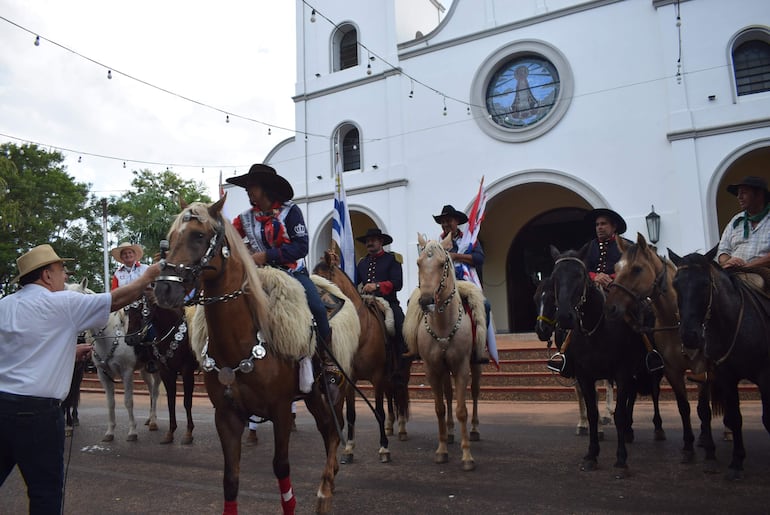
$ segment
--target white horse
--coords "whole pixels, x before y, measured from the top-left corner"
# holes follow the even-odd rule
[[[150,393],[150,415],[145,423],[151,431],[157,431],[157,402],[160,380],[158,374],[150,374],[144,368],[144,364],[137,361],[134,349],[125,343],[125,337],[128,324],[128,317],[122,309],[110,314],[106,327],[91,329],[86,332],[86,341],[92,345],[92,360],[97,369],[98,377],[105,391],[108,411],[108,426],[102,442],[113,442],[116,423],[115,410],[115,378],[120,378],[124,386],[124,402],[129,418],[129,429],[127,441],[138,441],[138,436],[133,411],[133,372],[139,369]],[[82,284],[70,283],[66,288],[84,293],[94,293]]]

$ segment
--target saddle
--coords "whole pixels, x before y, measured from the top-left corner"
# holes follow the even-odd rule
[[[384,298],[373,295],[366,294],[362,294],[362,299],[365,304],[381,313],[384,321],[387,336],[391,338],[396,337],[395,322],[393,311],[389,303]]]
[[[315,284],[322,302],[323,303],[327,313],[327,319],[331,320],[342,308],[345,302],[345,300],[320,286],[321,285]]]

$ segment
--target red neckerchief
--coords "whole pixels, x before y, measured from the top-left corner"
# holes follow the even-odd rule
[[[284,224],[279,220],[279,216],[282,205],[280,202],[274,202],[270,211],[264,212],[258,212],[255,219],[262,224],[266,244],[271,248],[276,248],[285,243],[290,243]]]
[[[457,231],[457,235],[455,237],[453,234],[452,239],[454,240],[462,237],[463,234],[461,230],[458,229]],[[445,238],[447,233],[446,232],[442,232],[440,236],[440,238],[443,240]]]

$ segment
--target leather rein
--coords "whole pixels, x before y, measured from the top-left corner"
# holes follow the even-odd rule
[[[595,325],[590,331],[586,329],[583,320],[583,316],[584,314],[581,309],[585,303],[587,299],[589,281],[588,276],[587,269],[584,262],[580,258],[570,256],[557,259],[554,264],[554,271],[559,264],[566,262],[576,262],[580,265],[584,273],[583,289],[578,303],[571,308],[576,314],[579,324],[581,332],[586,336],[591,336],[598,330],[604,318],[604,310],[602,309],[599,317]],[[554,281],[554,295],[558,300],[558,296],[556,290],[556,281]],[[554,278],[554,272],[550,277]]]

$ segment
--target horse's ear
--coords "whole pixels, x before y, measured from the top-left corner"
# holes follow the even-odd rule
[[[647,248],[647,242],[645,238],[641,233],[637,232],[637,240],[636,242],[639,247],[643,250]],[[621,240],[623,239],[622,237]]]
[[[179,200],[180,208],[183,210],[190,206],[189,205],[184,198],[181,197],[181,194],[179,197]]]
[[[227,194],[225,193],[217,202],[209,206],[208,211],[212,218],[217,218],[221,211],[226,199]]]
[[[424,248],[425,247],[427,243],[427,239],[424,234],[418,232],[417,237],[418,235],[418,245],[422,248]]]
[[[668,256],[672,263],[677,267],[679,267],[682,261],[682,258],[669,248],[667,248],[667,250]]]
[[[89,278],[85,277],[80,281],[80,285],[81,287],[84,291],[87,289],[88,283],[88,279]]]
[[[550,253],[552,258],[554,262],[558,259],[561,254],[561,253],[557,247],[551,244],[549,247],[550,247]]]
[[[713,261],[717,254],[718,249],[718,245],[716,245],[706,253],[705,256],[708,261]]]
[[[585,244],[581,248],[578,252],[577,256],[581,261],[585,261],[586,257],[588,254],[591,242],[590,241]]]
[[[451,232],[445,236],[441,242],[442,247],[446,250],[448,250],[452,248],[453,244]]]

